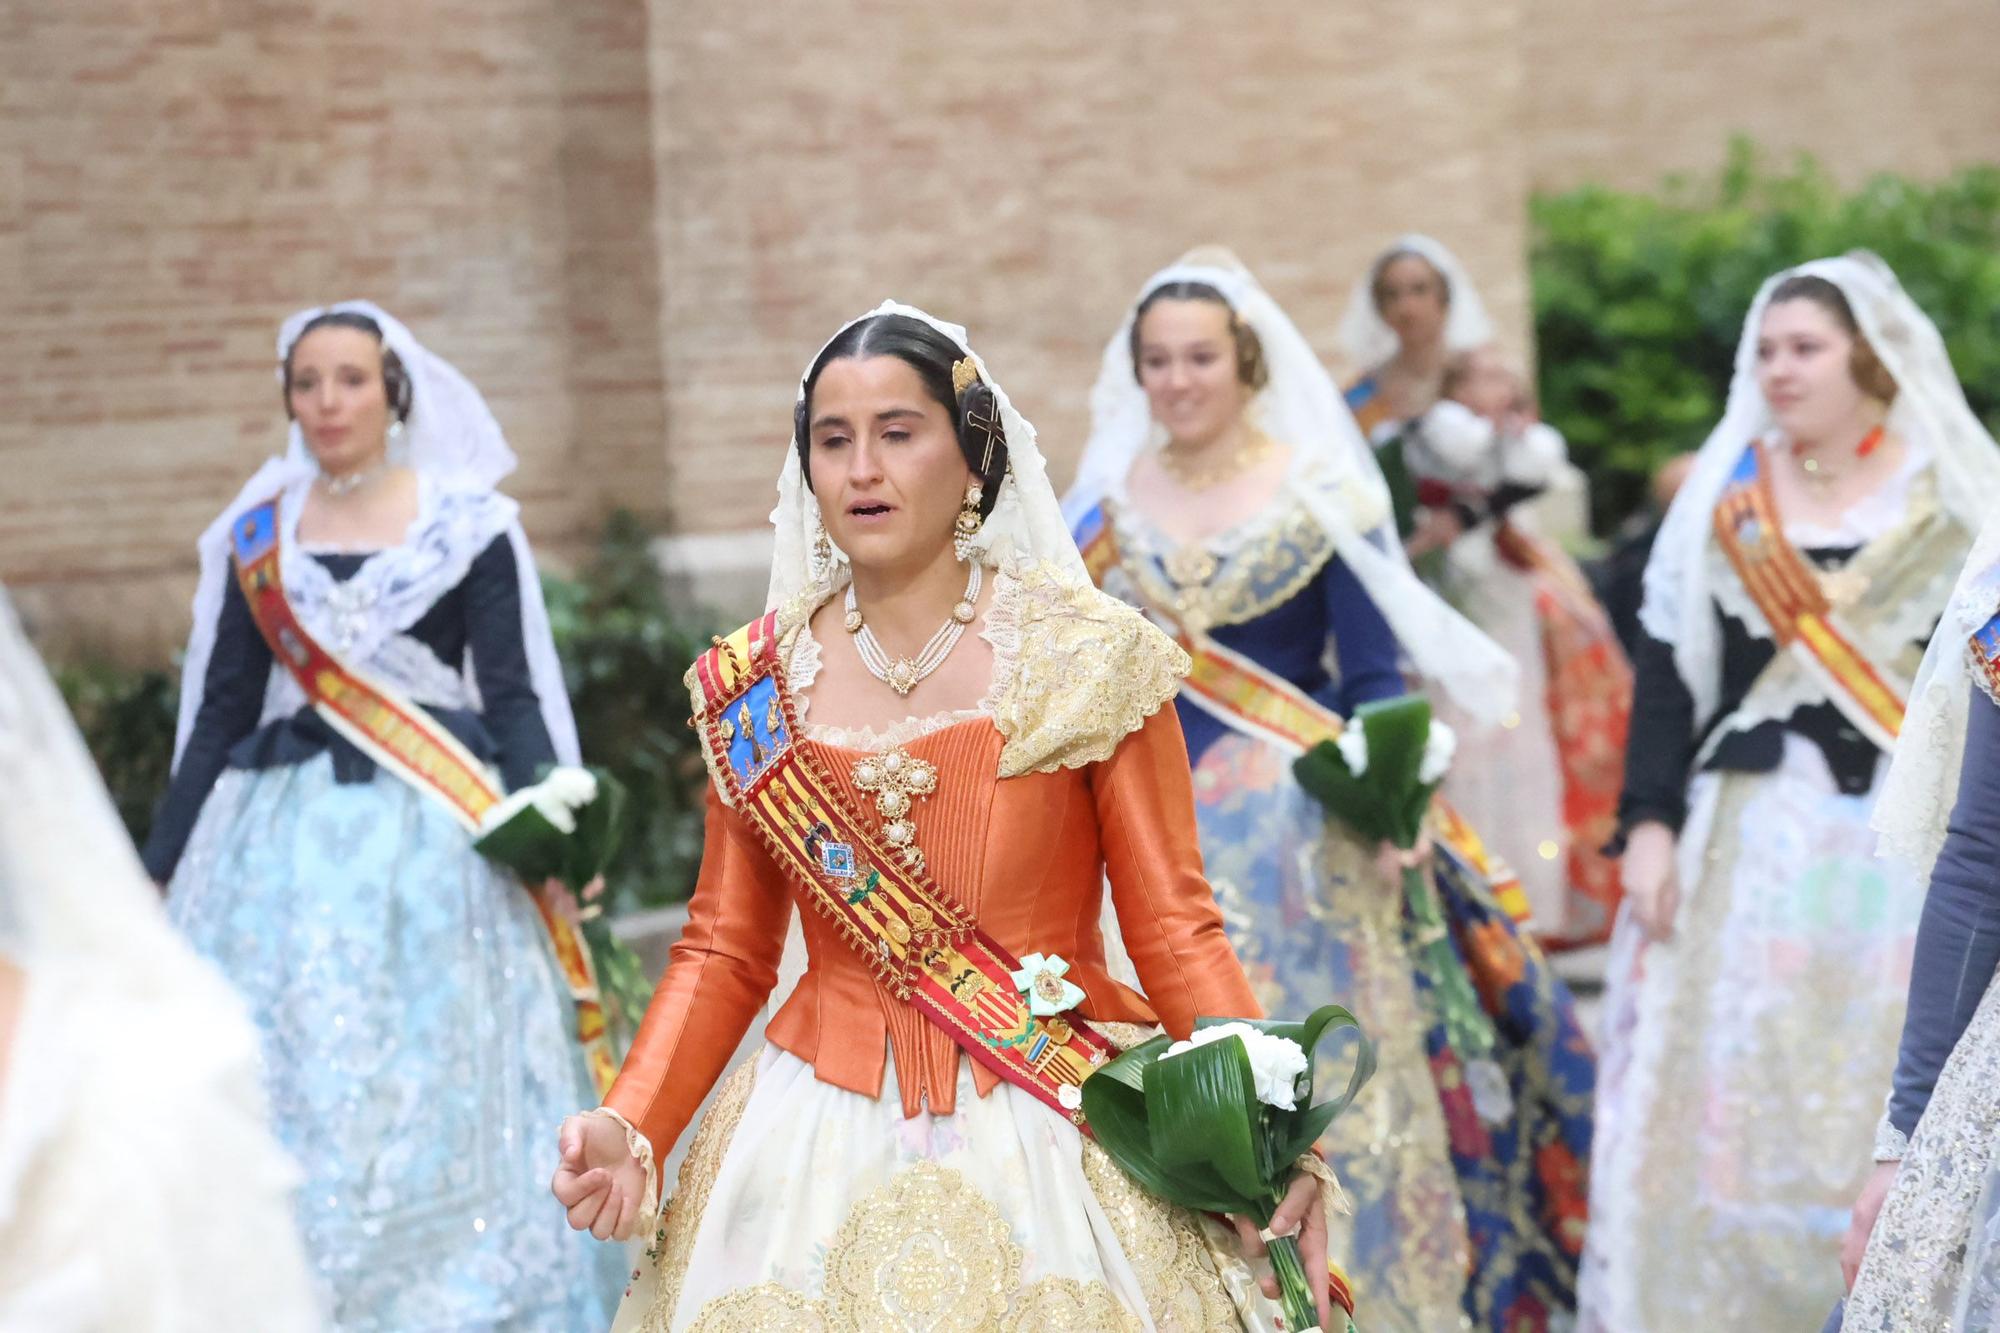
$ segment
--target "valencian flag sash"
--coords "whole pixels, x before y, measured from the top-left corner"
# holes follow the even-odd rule
[[[344,661],[319,643],[299,620],[284,591],[282,575],[282,524],[277,496],[248,509],[232,523],[230,537],[239,584],[253,618],[277,660],[292,675],[321,718],[370,759],[443,807],[470,834],[480,833],[482,817],[505,797],[500,785],[489,769],[440,723],[393,686]],[[540,894],[532,894],[575,1008],[577,1036],[601,1096],[617,1072],[594,964],[574,926],[550,907]]]
[[[799,731],[793,698],[779,660],[777,616],[774,612],[720,640],[694,664],[697,710],[693,718],[723,796],[746,820],[816,912],[828,918],[885,988],[947,1034],[976,1061],[1083,1127],[1080,1084],[1118,1049],[1080,1016],[1036,1017],[1013,981],[1021,960],[983,930],[965,909],[941,892],[921,858],[901,855],[849,801],[805,748],[795,742]]]
[[[1296,758],[1323,741],[1335,741],[1344,729],[1344,719],[1295,685],[1207,636],[1190,632],[1164,609],[1149,607],[1192,660],[1192,668],[1183,686],[1182,696],[1236,731],[1261,739]],[[1433,839],[1487,880],[1499,905],[1519,923],[1530,916],[1524,889],[1505,861],[1485,845],[1475,829],[1439,796],[1432,804]],[[1099,585],[1122,558],[1107,510],[1101,505],[1084,518],[1078,533],[1079,546],[1091,578]]]
[[[1833,703],[1853,724],[1885,751],[1892,748],[1905,714],[1904,690],[1869,660],[1841,624],[1814,570],[1785,538],[1759,444],[1753,441],[1745,450],[1725,486],[1714,511],[1713,526],[1720,547],[1769,624],[1779,647],[1793,652],[1828,689]]]

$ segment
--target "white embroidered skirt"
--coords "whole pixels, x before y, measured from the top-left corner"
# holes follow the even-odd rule
[[[680,1176],[678,1189],[614,1326],[614,1333],[745,1330],[1155,1330],[1183,1333],[1274,1329],[1278,1310],[1260,1294],[1221,1225],[1160,1203],[1141,1192],[1102,1152],[1047,1107],[1004,1083],[982,1099],[962,1063],[955,1112],[904,1118],[892,1068],[877,1099],[818,1082],[809,1064],[771,1047],[752,1066],[739,1070],[704,1119]]]
[[[1638,1333],[1694,1327],[1749,1330],[1816,1329],[1840,1294],[1839,1247],[1852,1201],[1869,1171],[1873,1134],[1894,1065],[1923,885],[1909,873],[1877,857],[1869,817],[1874,797],[1840,794],[1818,749],[1791,735],[1781,767],[1770,773],[1703,773],[1691,784],[1691,812],[1679,844],[1682,899],[1672,940],[1639,948],[1637,921],[1621,916],[1610,959],[1580,1326],[1589,1333]]]

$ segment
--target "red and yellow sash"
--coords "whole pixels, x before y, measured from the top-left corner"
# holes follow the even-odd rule
[[[1296,756],[1323,741],[1335,741],[1345,727],[1342,718],[1293,684],[1207,636],[1188,631],[1167,611],[1149,607],[1192,660],[1192,669],[1183,686],[1182,696],[1236,731],[1262,740]],[[1440,797],[1432,801],[1433,838],[1488,880],[1499,903],[1516,920],[1525,923],[1530,915],[1525,893],[1517,877],[1455,810]],[[1101,587],[1104,575],[1122,560],[1108,513],[1101,507],[1085,519],[1079,530],[1079,546],[1092,577]]]
[[[700,695],[694,723],[709,754],[711,770],[729,803],[743,815],[817,913],[830,918],[885,988],[941,1029],[968,1054],[1016,1087],[1027,1091],[1081,1127],[1080,1083],[1118,1050],[1079,1016],[1035,1017],[1014,982],[1021,961],[981,929],[969,913],[939,890],[927,867],[907,864],[852,804],[797,740],[796,709],[780,663],[776,613],[771,614],[721,640],[697,661],[693,675]]]
[[[1759,444],[1753,441],[1745,450],[1722,493],[1714,512],[1713,527],[1722,550],[1769,624],[1780,648],[1794,651],[1830,690],[1832,700],[1845,716],[1884,750],[1891,749],[1904,719],[1905,705],[1900,689],[1871,662],[1842,627],[1814,571],[1785,538]]]
[[[231,540],[239,584],[252,616],[276,658],[295,679],[322,719],[372,760],[445,808],[470,834],[480,833],[482,817],[505,796],[493,774],[452,734],[396,688],[341,660],[321,645],[299,621],[284,592],[281,567],[282,531],[277,497],[247,509],[232,525]],[[593,962],[572,924],[552,911],[539,895],[533,895],[575,1006],[577,1035],[601,1096],[617,1072]]]

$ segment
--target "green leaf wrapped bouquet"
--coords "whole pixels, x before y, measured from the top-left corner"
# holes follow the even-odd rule
[[[1322,741],[1294,762],[1294,773],[1304,789],[1367,843],[1388,842],[1408,853],[1416,850],[1422,838],[1424,819],[1453,757],[1457,740],[1447,725],[1433,718],[1429,702],[1418,696],[1404,696],[1359,706],[1336,741]],[[1406,864],[1401,877],[1417,946],[1426,955],[1449,1041],[1468,1060],[1491,1055],[1496,1037],[1451,940],[1435,886],[1420,865]]]
[[[1264,1230],[1288,1329],[1303,1333],[1319,1328],[1315,1284],[1328,1278],[1305,1273],[1296,1237],[1269,1235],[1269,1223],[1291,1184],[1296,1159],[1309,1152],[1330,1123],[1350,1105],[1375,1068],[1374,1046],[1362,1038],[1347,1087],[1339,1097],[1313,1105],[1313,1051],[1326,1033],[1360,1027],[1351,1012],[1338,1006],[1323,1006],[1303,1021],[1198,1018],[1191,1041],[1177,1042],[1163,1034],[1128,1049],[1087,1078],[1081,1088],[1083,1111],[1097,1142],[1138,1184],[1157,1196],[1190,1210],[1248,1215]],[[1337,1305],[1351,1314],[1352,1300],[1335,1277]],[[1337,1333],[1353,1333],[1349,1318]]]

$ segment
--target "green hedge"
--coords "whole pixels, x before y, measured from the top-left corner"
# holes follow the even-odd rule
[[[629,790],[623,846],[609,884],[613,911],[683,901],[691,892],[701,853],[705,772],[688,719],[689,703],[682,677],[712,630],[680,616],[669,606],[649,550],[651,533],[623,513],[611,518],[591,562],[572,580],[545,574],[543,583],[586,758],[615,772]],[[136,671],[95,663],[63,668],[55,674],[133,839],[143,844],[170,773],[178,684],[176,671]]]
[[[612,910],[679,902],[690,896],[701,857],[706,770],[689,720],[690,704],[683,676],[720,626],[700,616],[684,617],[669,605],[650,547],[651,533],[627,514],[612,517],[592,562],[573,581],[544,575],[543,584],[586,759],[612,770],[628,788],[623,841],[608,883]]]
[[[1531,269],[1542,411],[1568,438],[1573,456],[1591,477],[1595,526],[1603,533],[1643,503],[1650,470],[1672,453],[1698,447],[1722,412],[1741,323],[1762,280],[1782,267],[1859,247],[1875,250],[1895,269],[1913,298],[1939,325],[1974,410],[1990,423],[2000,423],[2000,168],[1977,166],[1935,184],[1884,176],[1845,190],[1808,157],[1780,167],[1740,140],[1713,180],[1672,179],[1656,194],[1587,187],[1533,199]]]

